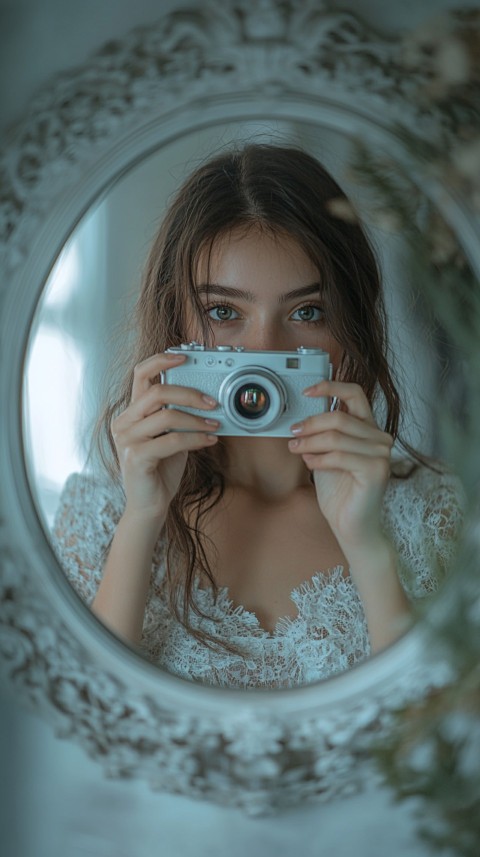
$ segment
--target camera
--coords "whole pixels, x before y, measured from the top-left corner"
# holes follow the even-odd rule
[[[291,424],[328,409],[327,397],[311,398],[301,395],[306,387],[331,378],[332,370],[328,354],[321,349],[300,347],[293,351],[265,351],[249,350],[241,346],[220,345],[210,348],[195,342],[167,349],[167,353],[180,353],[187,358],[183,364],[162,372],[162,383],[192,387],[214,398],[219,403],[217,408],[207,414],[220,420],[221,424],[215,434],[228,436],[291,437]],[[205,417],[205,410],[169,405],[174,408]]]

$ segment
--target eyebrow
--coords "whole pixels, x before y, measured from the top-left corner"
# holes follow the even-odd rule
[[[197,291],[198,295],[219,296],[229,298],[234,298],[251,303],[256,302],[256,297],[254,293],[248,290],[243,290],[214,283],[210,284],[202,284],[198,286]],[[279,296],[278,301],[281,305],[287,302],[314,294],[318,295],[321,290],[321,283],[313,283],[285,293]]]

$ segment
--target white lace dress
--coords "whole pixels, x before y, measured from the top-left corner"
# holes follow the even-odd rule
[[[347,669],[369,656],[370,646],[363,607],[352,579],[340,565],[327,571],[321,569],[290,593],[299,615],[280,619],[273,634],[262,628],[255,614],[232,604],[227,587],[221,587],[215,604],[212,590],[194,586],[195,601],[208,618],[202,618],[190,609],[189,620],[193,628],[209,632],[219,641],[228,640],[242,650],[240,655],[222,649],[214,650],[203,645],[175,618],[169,606],[165,582],[164,544],[160,541],[153,557],[151,582],[146,608],[141,649],[149,660],[173,674],[212,685],[242,688],[263,687],[293,687],[321,680]],[[398,552],[400,580],[409,598],[416,600],[436,590],[451,558],[462,515],[461,489],[458,480],[450,474],[439,474],[420,466],[408,479],[391,478],[384,496],[382,524]],[[124,493],[111,483],[88,475],[75,474],[69,477],[62,493],[53,528],[53,545],[68,579],[87,605],[92,603],[101,580],[106,554],[124,506]]]

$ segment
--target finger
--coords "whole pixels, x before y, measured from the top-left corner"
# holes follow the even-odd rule
[[[147,392],[152,384],[157,383],[159,374],[168,368],[181,364],[185,359],[185,355],[177,354],[160,353],[151,356],[134,367],[131,401],[136,401],[142,394]]]
[[[133,401],[124,413],[129,423],[142,419],[169,405],[176,405],[209,411],[219,405],[212,397],[206,396],[200,391],[194,388],[174,385],[155,383],[135,401]]]
[[[306,454],[302,456],[305,464],[309,470],[328,471],[341,471],[350,473],[354,476],[361,477],[362,481],[368,480],[370,482],[381,483],[387,481],[390,473],[390,464],[388,459],[384,457],[370,458],[363,455],[335,450],[330,452],[318,455],[312,454]]]
[[[379,429],[377,425],[355,417],[345,411],[333,411],[314,415],[290,427],[293,435],[302,437],[323,432],[336,431],[356,437],[377,440],[388,445],[393,446],[394,441],[391,435]]]
[[[213,433],[220,427],[220,421],[209,418],[205,418],[182,411],[168,408],[157,412],[128,426],[127,435],[130,442],[136,442],[160,436],[170,432],[196,432]]]
[[[169,458],[179,452],[192,451],[213,445],[218,442],[218,436],[211,434],[200,432],[172,432],[159,437],[151,439],[144,443],[138,444],[132,444],[132,449],[138,461],[158,460],[158,461]]]
[[[297,454],[320,454],[335,451],[341,451],[371,458],[390,458],[391,445],[371,438],[360,438],[333,431],[304,437],[296,438],[288,443],[291,451]]]
[[[335,381],[324,380],[315,385],[307,388],[303,391],[303,395],[314,397],[323,396],[336,397],[346,405],[348,413],[360,419],[368,422],[375,423],[370,405],[364,392],[358,384]]]

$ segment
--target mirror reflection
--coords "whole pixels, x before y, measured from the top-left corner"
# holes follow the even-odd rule
[[[339,134],[312,126],[277,124],[260,128],[247,124],[189,134],[150,157],[118,181],[76,228],[50,276],[31,331],[24,388],[25,447],[34,492],[60,562],[77,593],[107,627],[161,668],[191,680],[239,689],[293,687],[330,678],[390,645],[409,627],[415,603],[436,590],[448,565],[460,519],[459,483],[439,461],[429,392],[435,386],[435,364],[411,314],[403,274],[401,237],[362,218],[362,194],[348,181],[349,141]]]

